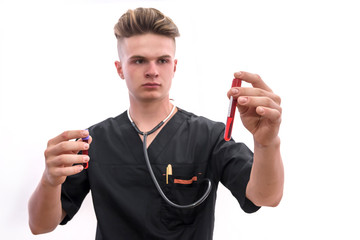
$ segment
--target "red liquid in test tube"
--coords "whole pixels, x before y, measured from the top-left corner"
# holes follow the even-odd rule
[[[230,98],[228,113],[227,119],[225,132],[224,137],[225,141],[229,141],[231,138],[232,130],[234,121],[235,111],[237,103],[237,99],[233,99],[232,95]],[[241,87],[241,81],[242,80],[234,78],[232,83],[232,87]]]

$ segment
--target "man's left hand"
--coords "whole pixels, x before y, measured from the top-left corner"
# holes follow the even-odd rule
[[[232,96],[235,100],[237,97],[237,107],[239,111],[241,119],[245,128],[249,130],[253,135],[255,142],[263,146],[268,146],[279,142],[278,134],[281,121],[282,109],[280,106],[281,100],[279,96],[273,93],[273,91],[266,84],[259,75],[242,71],[234,73],[234,77],[249,83],[253,86],[252,88],[240,87],[233,87],[228,93],[228,97]]]

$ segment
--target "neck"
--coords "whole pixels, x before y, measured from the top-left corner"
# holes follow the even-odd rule
[[[130,101],[130,107],[129,109],[131,118],[140,130],[145,132],[151,130],[155,126],[165,119],[170,113],[172,109],[173,105],[168,98],[161,101],[151,102],[140,102]]]

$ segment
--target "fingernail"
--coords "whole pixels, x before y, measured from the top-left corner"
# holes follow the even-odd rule
[[[260,107],[259,106],[257,110],[258,114],[263,115],[265,112],[264,108]]]
[[[84,154],[83,161],[84,162],[88,162],[89,160],[89,156],[85,155]]]
[[[89,133],[87,129],[83,130],[81,133],[83,137],[84,135],[84,137],[88,135]]]
[[[235,73],[238,77],[239,76],[243,73],[240,71]]]
[[[246,103],[248,99],[247,97],[239,97],[238,100],[239,103]]]
[[[87,143],[84,144],[84,149],[88,149],[89,148],[89,144]]]
[[[236,94],[240,92],[239,91],[237,88],[233,88],[232,90],[232,94]]]

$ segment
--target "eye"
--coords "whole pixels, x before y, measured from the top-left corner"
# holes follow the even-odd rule
[[[169,62],[169,60],[167,59],[159,59],[159,61],[157,61],[161,64],[164,64]]]
[[[140,64],[144,63],[144,60],[142,59],[138,59],[134,60],[135,65],[136,64]]]

